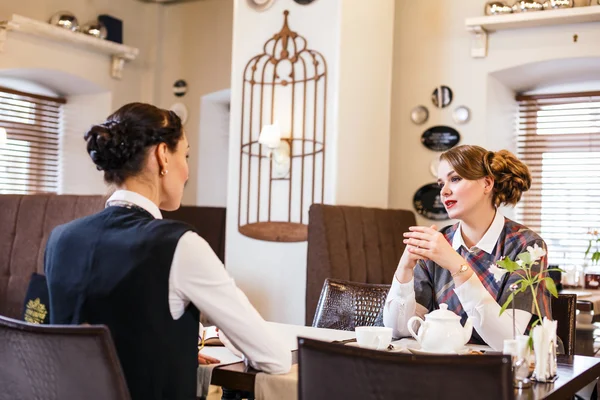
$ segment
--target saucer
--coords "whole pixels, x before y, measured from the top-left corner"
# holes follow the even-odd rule
[[[410,352],[416,355],[461,355],[468,354],[471,350],[466,346],[461,349],[455,352],[449,352],[429,351],[418,348],[407,348]]]

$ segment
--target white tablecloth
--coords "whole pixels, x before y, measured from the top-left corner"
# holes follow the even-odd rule
[[[278,400],[282,399],[291,400],[297,400],[298,370],[296,364],[288,374],[280,375],[272,375],[264,373],[257,373],[254,393],[257,400]],[[342,331],[285,324],[270,322],[271,326],[278,332],[278,336],[282,338],[291,350],[297,350],[297,338],[302,337],[326,341],[344,340],[354,338],[356,333],[349,331]],[[240,360],[224,347],[206,347],[203,353],[219,359],[225,364]],[[419,348],[418,342],[411,338],[405,338],[392,342],[395,352],[410,353],[409,348]],[[201,366],[200,368],[203,372],[203,379],[210,381],[210,373],[206,373],[209,368],[211,373],[213,368]],[[468,349],[479,350],[491,350],[489,346],[467,345]],[[349,345],[356,345],[354,342]]]

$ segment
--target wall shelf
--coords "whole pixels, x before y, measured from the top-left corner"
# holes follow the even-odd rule
[[[560,9],[487,16],[468,18],[465,21],[465,26],[467,30],[473,33],[473,43],[471,49],[471,55],[475,58],[482,58],[487,56],[488,33],[500,30],[512,29],[529,28],[544,26],[593,22],[600,22],[600,6],[587,6],[585,7],[580,7]]]
[[[111,76],[117,79],[121,78],[125,62],[134,60],[139,55],[139,49],[131,47],[121,44],[101,39],[79,32],[73,32],[63,28],[15,14],[13,14],[11,20],[0,21],[0,51],[2,51],[3,45],[8,38],[7,31],[13,31],[20,32],[44,38],[67,45],[72,44],[90,51],[111,56]]]

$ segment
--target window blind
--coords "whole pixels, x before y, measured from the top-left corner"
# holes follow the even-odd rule
[[[539,233],[548,245],[549,263],[561,265],[582,265],[589,238],[587,231],[600,228],[600,92],[588,92],[551,95],[517,96],[518,109],[517,124],[517,154],[528,166],[532,174],[532,187],[523,197],[517,208],[517,219]]]
[[[0,194],[29,194],[43,192],[50,193],[57,192],[59,175],[59,145],[61,110],[61,106],[65,103],[65,99],[30,94],[0,87]]]

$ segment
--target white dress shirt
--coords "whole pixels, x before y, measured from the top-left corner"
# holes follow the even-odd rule
[[[453,289],[478,334],[489,346],[498,351],[502,351],[504,339],[511,339],[513,334],[512,328],[513,324],[512,313],[506,312],[499,316],[501,307],[486,289],[474,272],[469,279],[459,286]],[[401,283],[394,277],[392,285],[384,306],[384,325],[393,328],[395,337],[411,336],[406,324],[412,316],[417,315],[423,318],[428,311],[425,307],[415,301],[414,279],[406,283]],[[497,210],[492,223],[480,241],[474,247],[491,254],[504,227],[504,216]],[[517,309],[515,313],[517,335],[524,333],[532,316],[530,312]],[[466,247],[462,235],[460,222],[453,238],[452,246],[456,251],[462,246]]]
[[[239,289],[207,242],[195,232],[187,231],[179,240],[172,261],[169,278],[169,306],[172,317],[176,320],[182,316],[190,301],[223,332],[235,347],[242,352],[245,362],[254,368],[273,374],[286,373],[291,369],[291,352],[275,334],[271,328],[251,304],[243,292]],[[137,193],[119,189],[108,199],[107,203],[116,200],[132,203],[146,210],[157,219],[162,219],[162,215],[158,207],[152,201]]]

